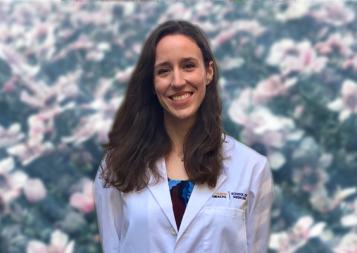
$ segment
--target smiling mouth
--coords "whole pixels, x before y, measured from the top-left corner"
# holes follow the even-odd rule
[[[171,100],[178,101],[185,99],[191,96],[192,96],[193,92],[189,92],[179,95],[174,95],[169,97]]]

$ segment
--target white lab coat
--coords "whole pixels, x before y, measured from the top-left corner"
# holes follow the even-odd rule
[[[273,186],[271,172],[266,158],[227,135],[224,145],[224,153],[227,158],[224,162],[223,171],[218,180],[217,186],[213,189],[203,186],[195,185],[184,214],[179,230],[177,229],[167,180],[163,180],[155,185],[149,185],[140,192],[128,193],[123,193],[113,188],[103,188],[101,179],[97,176],[95,180],[95,196],[98,221],[101,239],[104,253],[198,253],[202,252],[219,253],[246,253],[267,252],[270,227],[270,213],[273,197],[272,190]],[[160,159],[157,163],[160,173],[167,179],[165,159]]]

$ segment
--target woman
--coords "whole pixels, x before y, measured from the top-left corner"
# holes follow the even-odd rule
[[[98,220],[104,253],[133,252],[137,253],[144,252],[162,253],[175,252],[213,252],[217,253],[232,252],[267,252],[272,194],[272,178],[266,158],[228,136],[224,135],[221,126],[221,106],[218,94],[218,69],[207,39],[200,28],[185,21],[168,21],[158,26],[150,35],[145,42],[138,62],[129,82],[125,98],[117,114],[106,146],[106,155],[95,181],[95,195]]]

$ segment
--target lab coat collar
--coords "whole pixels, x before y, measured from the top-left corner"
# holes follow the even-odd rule
[[[169,187],[167,179],[167,173],[165,163],[165,159],[161,158],[156,163],[158,171],[162,177],[159,182],[155,183],[154,177],[152,175],[149,182],[148,188],[158,203],[162,210],[165,215],[169,221],[171,225],[175,230],[177,235],[178,231],[174,215]]]
[[[213,194],[220,185],[225,181],[227,177],[225,172],[225,168],[224,166],[223,172],[219,177],[215,188],[210,188],[206,185],[195,185],[187,205],[183,216],[179,231],[178,230],[177,238],[176,242],[178,242],[189,226],[190,224],[205,204],[212,196]]]
[[[177,237],[176,241],[178,241],[187,229],[190,224],[194,218],[204,205],[209,199],[216,190],[227,178],[226,173],[226,167],[224,163],[222,173],[219,177],[215,188],[210,188],[205,185],[195,185],[185,210],[179,230],[177,228],[173,210],[172,202],[167,178],[167,174],[165,160],[164,158],[160,158],[157,163],[157,168],[162,178],[160,181],[155,184],[152,176],[148,188],[158,203],[171,225],[175,230]]]

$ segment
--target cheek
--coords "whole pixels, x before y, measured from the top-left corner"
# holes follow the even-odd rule
[[[202,90],[200,89],[205,89],[205,79],[202,73],[196,73],[196,74],[191,76],[190,79],[193,84],[195,84],[196,88]]]
[[[154,80],[154,87],[155,93],[159,95],[159,94],[161,95],[165,93],[167,85],[161,80]]]
[[[198,92],[203,93],[205,93],[207,88],[205,81],[206,80],[199,80],[201,81],[197,82],[196,88]]]
[[[165,107],[165,102],[164,100],[166,92],[165,85],[164,86],[162,82],[155,82],[154,86],[154,90],[156,95],[156,97],[158,101],[161,105],[163,107]]]

